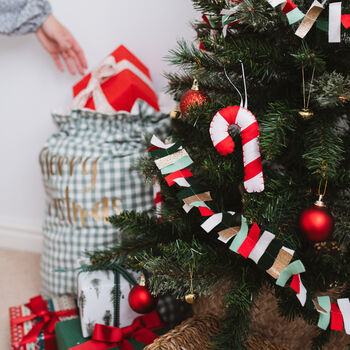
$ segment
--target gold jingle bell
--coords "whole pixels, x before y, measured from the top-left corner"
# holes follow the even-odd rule
[[[314,114],[311,110],[307,108],[302,108],[304,109],[301,109],[298,113],[302,118],[306,120],[310,119],[313,115]]]
[[[190,304],[193,304],[195,302],[196,298],[195,294],[194,293],[190,293],[185,296],[185,301]]]

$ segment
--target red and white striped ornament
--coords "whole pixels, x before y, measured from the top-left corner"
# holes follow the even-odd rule
[[[161,214],[161,213],[163,201],[163,197],[161,193],[161,188],[157,178],[155,178],[153,184],[153,193],[154,203],[156,211],[156,216],[160,221],[162,217]]]
[[[244,169],[245,174],[244,181],[244,186],[247,192],[260,192],[264,190],[264,183],[261,160],[261,156],[258,137],[259,137],[259,127],[255,117],[248,109],[237,105],[227,107],[216,113],[211,122],[210,127],[210,135],[214,146],[220,154],[225,155],[232,153],[235,146],[234,142],[229,134],[229,126],[234,124],[240,128],[242,140]]]

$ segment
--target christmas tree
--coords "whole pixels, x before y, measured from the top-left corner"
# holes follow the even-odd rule
[[[169,293],[180,298],[192,299],[209,293],[214,285],[221,281],[229,284],[225,297],[225,317],[220,326],[220,334],[211,339],[218,349],[244,349],[250,329],[250,311],[263,286],[273,289],[282,315],[290,320],[300,317],[310,324],[318,324],[322,310],[327,319],[327,307],[317,297],[337,288],[337,298],[330,300],[337,306],[337,299],[349,297],[350,196],[348,190],[350,183],[349,161],[350,157],[349,108],[350,88],[349,68],[350,34],[341,25],[347,26],[350,3],[344,0],[339,7],[339,2],[330,1],[316,4],[308,0],[287,1],[263,0],[193,0],[194,7],[203,14],[202,20],[193,23],[200,45],[179,42],[178,47],[170,52],[168,60],[179,68],[176,73],[167,74],[170,93],[180,102],[181,116],[173,121],[173,130],[168,146],[153,141],[149,156],[140,160],[138,165],[147,180],[153,183],[155,176],[161,185],[162,211],[151,216],[147,213],[125,212],[110,218],[110,222],[124,233],[122,242],[111,249],[90,253],[94,268],[112,268],[117,265],[146,272],[150,290],[157,295]],[[313,349],[321,349],[335,328],[344,332],[343,327],[333,323],[333,307],[332,303],[332,326],[326,321],[318,325],[324,328],[312,342]],[[294,267],[289,274],[285,270],[294,263]],[[245,83],[247,87],[246,103],[244,93]]]

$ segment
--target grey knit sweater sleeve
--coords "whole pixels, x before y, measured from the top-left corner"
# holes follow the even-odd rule
[[[0,33],[8,35],[19,35],[34,32],[40,27],[43,22],[51,12],[51,4],[46,0],[0,0]]]

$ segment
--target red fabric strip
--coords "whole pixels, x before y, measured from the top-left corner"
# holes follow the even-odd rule
[[[183,178],[192,177],[193,175],[189,169],[187,168],[185,168],[185,169],[177,171],[174,172],[166,176],[165,179],[169,186],[171,186],[177,182],[173,181],[178,178]]]
[[[331,329],[334,330],[339,331],[343,331],[343,318],[340,310],[337,305],[338,304],[332,303],[331,304]]]
[[[202,42],[200,42],[199,45],[199,49],[205,51],[207,51],[204,46]]]
[[[206,217],[207,216],[211,216],[215,214],[215,213],[208,208],[206,207],[198,207],[199,211],[200,211],[201,215]]]
[[[260,157],[249,163],[245,166],[244,171],[245,175],[244,180],[247,181],[250,179],[254,177],[262,171],[261,157]]]
[[[283,7],[282,11],[285,15],[286,14],[291,11],[295,8],[298,7],[290,0],[286,0],[287,2],[285,6]]]
[[[226,155],[232,153],[235,147],[235,144],[230,135],[228,135],[225,139],[218,143],[215,147],[218,152],[223,155]]]
[[[255,122],[243,130],[241,132],[242,143],[243,145],[254,139],[259,136],[259,127],[257,122],[255,120]]]
[[[150,152],[152,150],[156,150],[161,149],[159,147],[155,146],[151,146],[148,148],[148,152]]]
[[[300,278],[298,274],[294,274],[292,280],[292,281],[290,285],[290,286],[298,295],[300,292]]]
[[[341,21],[344,27],[347,29],[350,27],[350,15],[348,14],[344,15],[341,15]]]
[[[154,203],[155,205],[159,203],[163,202],[163,197],[160,192],[157,192],[155,197],[154,199]]]
[[[254,223],[249,232],[246,239],[244,241],[238,250],[238,253],[242,255],[243,257],[247,258],[255,246],[259,239],[260,233],[260,229],[256,222]]]
[[[230,106],[223,109],[219,111],[220,115],[230,124],[228,125],[235,124],[236,124],[236,118],[240,107],[236,105],[234,106]]]
[[[211,28],[211,26],[209,21],[206,15],[204,13],[202,16],[203,21]]]

